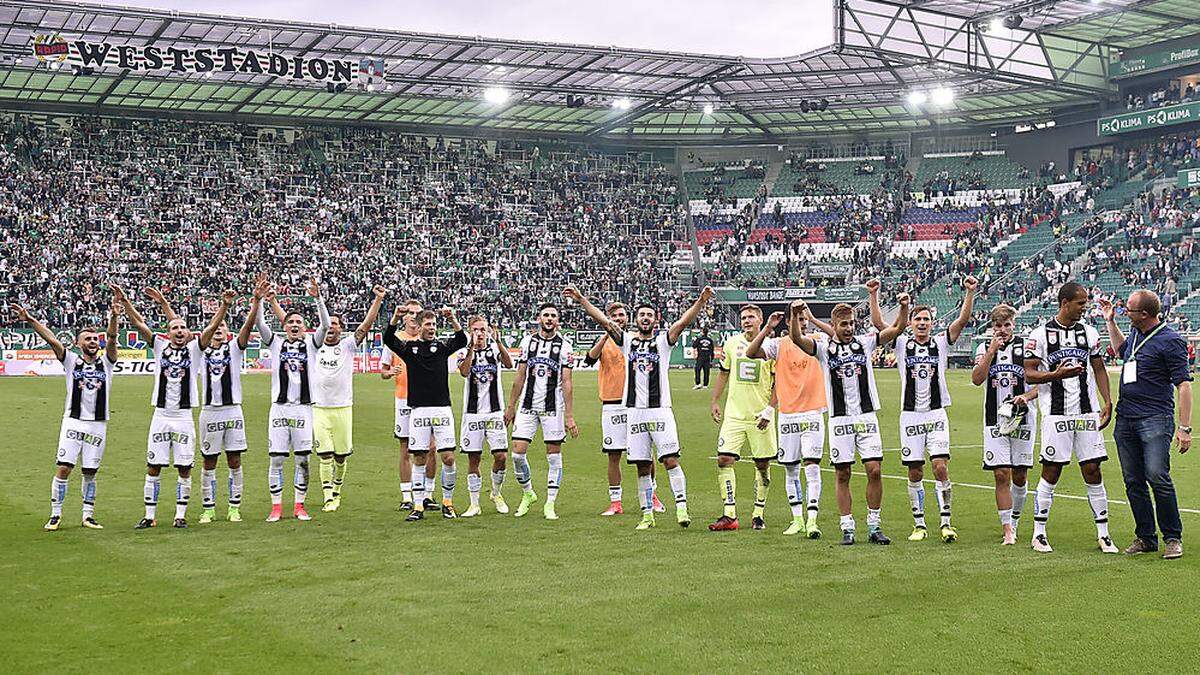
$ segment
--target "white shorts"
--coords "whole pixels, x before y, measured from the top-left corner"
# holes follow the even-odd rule
[[[625,451],[627,447],[627,409],[623,404],[615,403],[604,403],[602,407],[602,432],[603,436],[602,451],[608,453]]]
[[[1108,460],[1103,435],[1100,429],[1098,412],[1078,415],[1048,415],[1043,418],[1041,429],[1041,463],[1046,464],[1070,464],[1072,454],[1079,463]]]
[[[1017,428],[1011,436],[1003,436],[998,433],[998,427],[984,427],[984,442],[983,469],[992,470],[999,468],[1029,468],[1033,467],[1035,427],[1027,423]]]
[[[395,438],[404,440],[408,439],[410,431],[411,408],[408,408],[407,399],[403,398],[395,398],[395,427],[394,434]]]
[[[520,409],[515,416],[512,440],[532,441],[540,426],[542,433],[544,443],[562,443],[566,437],[564,413],[560,410],[549,412],[538,412],[526,409]]]
[[[660,461],[666,457],[679,455],[680,447],[675,420],[672,408],[627,408],[627,461],[631,463],[638,462],[650,462],[656,457],[650,453],[652,445],[656,450],[656,456]]]
[[[56,457],[56,464],[72,467],[81,462],[83,469],[97,469],[102,459],[106,442],[106,421],[84,421],[64,416],[61,426]]]
[[[196,436],[194,423],[190,411],[180,414],[169,414],[156,409],[152,417],[148,438],[147,465],[161,467],[173,464],[178,467],[191,467],[194,462]]]
[[[829,418],[830,460],[833,465],[853,464],[856,450],[862,462],[882,460],[882,443],[876,413],[872,412],[856,415],[848,415]]]
[[[900,415],[900,434],[902,462],[906,464],[924,464],[927,454],[930,459],[937,458],[949,458],[950,454],[948,417],[945,408],[923,412],[902,411]]]
[[[485,439],[492,453],[508,451],[508,438],[503,413],[498,411],[493,413],[463,413],[461,429],[461,450],[465,453],[483,453]]]
[[[453,451],[456,446],[456,442],[452,410],[450,406],[432,406],[411,409],[411,423],[409,437],[409,453],[429,452],[432,440],[437,451]]]
[[[292,453],[299,455],[311,454],[313,447],[312,405],[272,403],[269,414],[268,445],[268,455],[285,455]]]
[[[201,452],[203,456],[215,456],[223,452],[241,452],[246,450],[248,446],[242,409],[240,405],[228,405],[230,406],[204,407],[199,415],[199,426],[201,441]]]
[[[824,416],[822,412],[781,413],[778,416],[779,447],[777,461],[782,464],[794,464],[803,460],[819,462],[824,452]]]

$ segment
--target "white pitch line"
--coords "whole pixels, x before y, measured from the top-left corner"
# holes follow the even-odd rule
[[[951,485],[994,491],[996,486],[962,482],[951,481]],[[1066,494],[1055,490],[1055,498],[1063,498],[1083,501],[1087,501],[1088,497]],[[907,481],[908,476],[882,473],[881,477]],[[1200,514],[1200,509],[1179,507],[1180,513]],[[1128,505],[1127,501],[1110,498],[1108,500],[1110,504]],[[822,466],[821,471],[831,473],[835,472],[834,468]],[[853,475],[866,476],[865,472],[857,471],[851,471]],[[935,484],[935,479],[923,479],[923,483]],[[753,463],[752,459],[738,459],[739,462]],[[1030,492],[1036,496],[1036,487],[1032,485]],[[773,463],[772,467],[783,469],[781,465]],[[886,451],[898,451],[900,448],[890,448]],[[709,459],[716,460],[717,456],[710,456]],[[959,447],[972,447],[970,446],[955,446]]]

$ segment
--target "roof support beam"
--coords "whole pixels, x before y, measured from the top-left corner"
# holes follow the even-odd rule
[[[611,119],[589,131],[587,137],[594,137],[599,136],[628,123],[632,122],[644,114],[678,99],[705,85],[719,80],[721,76],[730,71],[740,70],[742,66],[735,64],[719,65],[706,74],[671,90],[659,97],[636,106],[630,110]]]

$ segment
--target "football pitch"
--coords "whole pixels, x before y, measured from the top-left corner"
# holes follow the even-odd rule
[[[1178,561],[1101,555],[1077,468],[1065,470],[1048,524],[1053,555],[1030,550],[1034,478],[1016,547],[1001,547],[990,474],[981,469],[981,394],[964,370],[951,372],[954,511],[959,543],[907,542],[911,524],[896,427],[899,382],[895,370],[878,373],[885,449],[883,526],[894,542],[889,548],[865,544],[866,509],[861,474],[852,482],[860,544],[840,547],[832,472],[824,473],[820,541],[781,535],[790,518],[780,468],[775,468],[764,532],[751,531],[752,466],[738,464],[742,531],[710,534],[705,525],[721,513],[713,462],[717,425],[709,418],[708,391],[692,391],[691,372],[671,373],[693,524],[683,531],[674,522],[665,475],[659,483],[669,510],[650,532],[634,532],[638,517],[634,471],[625,468],[625,516],[600,518],[608,501],[594,372],[576,374],[576,415],[582,434],[564,447],[564,476],[556,523],[544,520],[537,505],[522,519],[496,514],[485,494],[481,518],[404,523],[398,500],[391,383],[367,374],[356,378],[355,447],[340,512],[323,514],[315,460],[308,502],[314,521],[268,524],[265,439],[269,378],[246,376],[245,522],[199,526],[199,468],[194,470],[189,530],[170,529],[174,472],[165,469],[158,529],[134,532],[140,516],[151,379],[142,376],[115,379],[108,445],[98,482],[97,513],[103,532],[80,528],[79,473],[73,473],[60,532],[42,532],[64,392],[61,378],[0,379],[0,404],[6,412],[6,440],[0,444],[0,538],[3,542],[0,638],[7,672],[311,672],[656,671],[937,672],[1008,671],[1124,672],[1151,664],[1180,672],[1195,669],[1200,619],[1200,549]],[[1200,531],[1200,473],[1195,452],[1172,459],[1186,532]],[[1105,469],[1114,541],[1123,549],[1133,535],[1112,441]],[[530,452],[535,491],[544,499],[546,463],[539,443]],[[466,461],[460,456],[456,501],[461,512],[467,505]],[[218,467],[218,515],[225,512],[226,468]],[[513,506],[521,495],[510,465],[504,492]],[[456,412],[461,378],[454,377]]]

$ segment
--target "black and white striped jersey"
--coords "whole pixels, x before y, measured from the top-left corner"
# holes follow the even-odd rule
[[[166,412],[177,412],[189,410],[200,406],[199,385],[204,358],[197,339],[193,338],[183,345],[176,346],[170,340],[156,335],[154,339],[153,352],[156,367],[152,400],[153,407]]]
[[[849,342],[843,343],[833,339],[821,340],[818,344],[817,357],[825,368],[828,399],[830,404],[830,417],[838,417],[873,412],[879,409],[878,397],[871,358],[878,343],[878,332],[854,336]]]
[[[282,404],[312,405],[317,354],[328,330],[330,321],[324,301],[318,297],[316,302],[320,323],[315,333],[307,333],[294,340],[287,339],[285,333],[275,333],[264,318],[272,311],[268,301],[264,299],[257,320],[256,326],[260,334],[261,348],[269,351],[272,376],[272,402]]]
[[[66,377],[66,396],[64,408],[64,417],[85,421],[106,421],[109,417],[109,402],[115,362],[109,360],[106,352],[102,350],[93,361],[87,362],[77,353],[66,350],[62,362]]]
[[[543,337],[540,332],[527,336],[522,340],[518,363],[526,363],[526,375],[520,398],[519,405],[522,410],[537,412],[555,412],[564,410],[564,403],[561,378],[563,370],[573,368],[571,345],[559,332],[550,337]]]
[[[946,379],[949,351],[952,344],[947,331],[933,336],[927,342],[922,343],[907,335],[900,335],[896,341],[896,356],[900,374],[902,394],[902,410],[908,412],[924,412],[945,408],[952,405]]]
[[[669,379],[669,369],[672,346],[666,331],[661,331],[649,338],[642,338],[638,332],[628,331],[623,334],[621,346],[626,360],[626,373],[624,394],[623,399],[627,408],[655,409],[672,407]]]
[[[1071,326],[1063,326],[1054,318],[1032,332],[1026,343],[1025,359],[1037,360],[1038,370],[1047,372],[1056,370],[1060,365],[1081,365],[1084,369],[1080,376],[1040,384],[1038,400],[1042,415],[1077,415],[1099,412],[1100,408],[1098,400],[1095,378],[1091,365],[1091,358],[1102,356],[1098,331],[1089,325],[1077,322]]]
[[[217,407],[237,405],[242,404],[242,388],[241,379],[243,366],[244,352],[239,345],[236,336],[231,336],[222,344],[210,343],[209,347],[203,351],[204,363],[204,407]]]
[[[1026,338],[1014,335],[1006,344],[999,348],[989,366],[985,388],[985,404],[984,408],[985,426],[994,426],[998,425],[999,408],[1014,397],[1027,391],[1023,361],[1025,356]],[[978,347],[975,354],[977,363],[987,352],[988,344],[982,342]]]
[[[500,347],[493,341],[482,349],[474,351],[472,365],[467,376],[463,394],[464,398],[463,411],[469,414],[486,414],[504,411],[504,400],[501,381]]]

